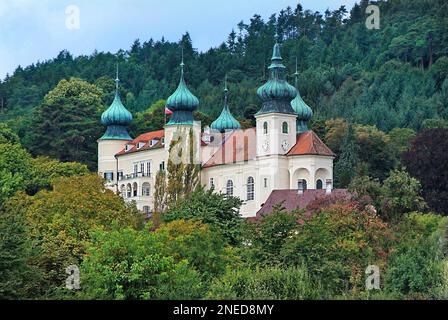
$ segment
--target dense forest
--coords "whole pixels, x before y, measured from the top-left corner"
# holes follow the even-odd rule
[[[448,36],[447,3],[442,0],[395,0],[374,2],[380,7],[381,26],[379,30],[370,30],[365,27],[367,1],[363,0],[350,10],[344,7],[322,13],[306,10],[299,4],[294,8],[286,8],[265,21],[257,14],[247,23],[241,21],[220,46],[201,53],[194,49],[194,43],[187,32],[177,44],[163,40],[135,41],[129,50],[121,50],[117,54],[96,52],[88,56],[73,57],[68,51],[62,51],[55,59],[25,67],[19,67],[0,83],[0,119],[9,122],[23,140],[24,145],[32,148],[33,134],[27,130],[34,119],[33,114],[42,105],[45,95],[63,79],[74,77],[82,79],[96,86],[103,91],[101,110],[107,107],[113,97],[113,82],[118,54],[124,103],[134,114],[143,113],[154,103],[169,96],[177,86],[181,47],[184,51],[188,83],[192,90],[200,99],[200,111],[207,115],[208,122],[220,114],[223,97],[223,81],[226,74],[230,83],[232,111],[241,119],[250,119],[260,106],[255,90],[266,78],[266,70],[277,30],[281,40],[283,56],[289,71],[289,79],[292,84],[296,58],[300,74],[299,85],[302,96],[315,112],[315,120],[342,117],[356,123],[374,125],[387,132],[396,127],[420,130],[428,123],[428,119],[446,120],[448,116],[446,105],[448,101]],[[136,126],[135,132],[154,129]],[[97,115],[92,114],[93,119],[98,122]]]
[[[442,0],[394,0],[373,2],[380,7],[381,29],[370,30],[365,26],[367,1],[362,0],[351,9],[343,7],[322,13],[307,10],[300,5],[282,10],[265,21],[257,14],[248,22],[239,23],[221,46],[199,53],[187,32],[177,44],[163,40],[135,41],[130,49],[116,54],[96,52],[89,56],[74,57],[64,50],[54,59],[26,67],[19,67],[0,84],[0,299],[447,299],[448,295],[448,81],[448,3]],[[114,99],[116,65],[118,60],[124,104],[135,116],[130,132],[134,135],[163,127],[165,99],[177,88],[182,50],[185,58],[187,84],[202,102],[196,115],[206,126],[219,114],[223,103],[223,80],[228,77],[231,110],[245,128],[254,125],[254,114],[261,108],[255,91],[266,79],[276,32],[281,43],[289,80],[293,84],[296,65],[300,74],[298,84],[302,97],[315,113],[310,126],[337,155],[334,170],[335,186],[349,189],[352,198],[323,197],[311,202],[306,209],[287,212],[279,205],[271,214],[254,221],[243,221],[238,213],[242,200],[202,188],[197,181],[198,168],[180,166],[169,162],[167,172],[159,171],[156,180],[157,207],[149,221],[130,203],[105,188],[103,179],[96,174],[96,141],[105,130],[100,124],[100,115]],[[381,271],[381,290],[365,290],[365,270],[368,265],[377,265]],[[65,288],[66,268],[71,265],[80,266],[81,287],[71,291]]]

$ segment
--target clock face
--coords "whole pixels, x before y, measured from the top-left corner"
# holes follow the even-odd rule
[[[281,145],[282,145],[283,150],[286,151],[289,149],[289,145],[288,141],[284,140]]]
[[[269,142],[270,141],[266,140],[265,141],[262,146],[262,147],[264,151],[268,151],[269,149]]]

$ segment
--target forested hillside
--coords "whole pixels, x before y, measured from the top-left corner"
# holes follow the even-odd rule
[[[199,54],[187,32],[178,43],[149,39],[136,40],[128,50],[121,50],[118,54],[95,52],[88,56],[73,57],[69,52],[63,51],[54,59],[26,67],[19,67],[0,84],[0,121],[4,121],[19,134],[23,144],[34,154],[53,155],[50,149],[70,142],[78,136],[78,144],[93,144],[98,137],[99,115],[113,99],[115,67],[118,57],[125,105],[134,113],[136,120],[132,129],[133,133],[158,129],[163,123],[163,115],[154,115],[154,110],[161,110],[154,103],[169,96],[175,89],[179,75],[178,68],[182,48],[184,49],[188,84],[200,100],[200,117],[206,124],[220,113],[223,97],[223,80],[227,73],[230,84],[232,112],[241,120],[251,120],[260,105],[255,90],[266,78],[266,71],[277,29],[283,46],[283,56],[288,69],[290,82],[294,82],[293,75],[297,58],[300,75],[299,86],[302,96],[315,112],[313,128],[318,132],[324,120],[341,117],[355,123],[374,125],[385,133],[397,127],[419,130],[424,127],[445,126],[448,118],[448,32],[448,4],[442,0],[401,0],[379,1],[381,24],[379,30],[368,30],[365,25],[367,1],[363,0],[351,9],[343,7],[322,13],[307,10],[299,4],[296,8],[286,8],[265,21],[257,14],[250,21],[239,23],[221,46]],[[60,81],[73,77],[80,78],[97,87],[101,101],[92,112],[81,111],[83,129],[90,133],[80,140],[76,127],[63,134],[57,130],[48,131],[44,128],[54,127],[56,120],[63,131],[64,123],[74,120],[42,112],[49,104],[43,99]],[[80,160],[55,154],[62,160]],[[76,113],[72,107],[63,105],[61,109],[67,108]],[[251,125],[249,121],[243,122],[245,126]]]
[[[380,1],[381,26],[379,30],[368,30],[365,25],[367,1],[363,0],[357,6],[323,13],[311,12],[300,6],[286,9],[264,21],[256,14],[248,23],[240,22],[221,46],[199,53],[187,32],[178,43],[142,39],[118,54],[96,52],[89,56],[74,57],[65,50],[52,60],[16,70],[0,84],[0,295],[0,299],[78,299],[165,300],[200,299],[229,300],[369,299],[448,299],[448,2],[444,0],[402,0]],[[134,116],[131,135],[163,127],[165,99],[177,88],[182,47],[184,51],[188,84],[201,103],[197,118],[207,125],[219,114],[223,103],[223,80],[229,76],[231,109],[244,127],[253,126],[253,114],[261,108],[255,91],[267,78],[266,68],[271,57],[277,29],[283,46],[282,53],[292,83],[297,60],[300,76],[298,85],[304,99],[314,110],[311,127],[337,155],[334,167],[335,188],[347,188],[353,198],[339,197],[335,193],[315,199],[304,209],[287,212],[279,205],[272,213],[253,220],[242,220],[239,213],[242,200],[199,185],[197,165],[176,164],[169,158],[166,171],[159,170],[156,177],[154,212],[150,220],[131,203],[105,187],[104,180],[96,174],[97,140],[104,131],[99,116],[113,100],[115,70],[118,56],[123,101]],[[372,291],[365,285],[372,265],[380,270],[381,284]],[[78,266],[82,286],[67,286],[67,266]]]

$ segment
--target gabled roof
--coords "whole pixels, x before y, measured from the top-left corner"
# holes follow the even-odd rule
[[[116,154],[118,156],[137,152],[145,150],[154,149],[160,148],[163,147],[162,141],[161,141],[164,136],[164,130],[160,130],[156,131],[145,133],[139,136],[135,139],[126,144],[132,146],[132,148],[127,151],[126,150],[126,149],[121,150],[120,152]],[[149,142],[153,140],[157,140],[159,141],[155,144],[151,146]],[[140,142],[146,144],[142,147],[138,149],[138,145]]]
[[[290,190],[274,190],[270,195],[263,206],[257,213],[256,218],[260,218],[264,215],[272,213],[273,210],[276,205],[282,205],[287,212],[291,212],[297,209],[306,209],[309,204],[313,201],[319,198],[326,197],[331,197],[334,199],[344,199],[351,200],[352,194],[345,189],[333,189],[331,194],[327,195],[325,190],[321,189],[319,190],[315,189],[311,190],[304,190],[303,194],[298,195],[298,190],[288,189]]]
[[[297,135],[297,142],[291,149],[287,154],[288,156],[305,155],[335,156],[335,155],[322,141],[317,135],[317,134],[312,131],[307,131]]]
[[[243,130],[236,130],[231,133],[223,142],[216,153],[203,165],[203,168],[207,168],[216,166],[220,165],[236,163],[253,159],[256,157],[256,143],[253,143],[253,139],[256,139],[256,128],[251,128]]]

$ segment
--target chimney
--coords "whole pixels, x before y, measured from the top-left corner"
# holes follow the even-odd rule
[[[304,193],[304,185],[303,180],[299,179],[301,180],[298,180],[298,194],[301,195]]]
[[[332,193],[332,181],[331,179],[327,179],[326,182],[326,194],[329,195]]]

